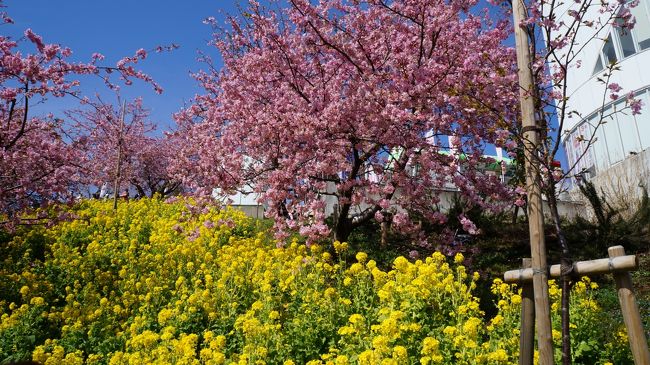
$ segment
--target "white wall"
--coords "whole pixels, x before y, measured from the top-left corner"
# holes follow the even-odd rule
[[[563,143],[571,166],[586,149],[587,142],[579,142],[579,136],[588,139],[595,133],[596,140],[590,150],[585,153],[582,161],[578,162],[576,172],[585,169],[590,170],[592,176],[597,175],[650,147],[650,76],[650,48],[641,49],[648,46],[648,35],[650,31],[650,0],[641,0],[639,6],[633,9],[633,14],[637,16],[637,25],[634,30],[622,33],[619,29],[608,26],[597,34],[587,28],[577,34],[575,47],[580,50],[577,57],[582,63],[581,67],[568,69],[567,87],[569,99],[567,103],[568,110],[576,110],[583,116],[567,119],[563,128]],[[603,82],[605,69],[594,74],[594,70],[598,61],[605,62],[604,47],[612,46],[617,58],[619,70],[612,73],[610,83],[617,83],[624,88],[618,100],[614,101],[610,98]],[[620,112],[626,106],[623,95],[631,91],[644,102],[645,108],[641,115],[632,116],[630,111]],[[600,111],[603,106],[605,115],[613,111],[618,113],[605,119],[605,123],[598,125],[601,118]],[[597,6],[592,6],[587,15],[596,20],[599,15]],[[574,2],[566,2],[572,6],[579,6]],[[563,19],[568,22],[568,15]],[[596,39],[588,40],[595,35]]]

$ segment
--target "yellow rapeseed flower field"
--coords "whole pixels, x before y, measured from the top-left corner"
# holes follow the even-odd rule
[[[122,203],[114,213],[107,202],[83,201],[67,212],[74,218],[49,227],[38,227],[4,238],[0,286],[0,362],[30,358],[46,365],[73,364],[444,364],[513,364],[517,362],[520,296],[516,288],[496,280],[491,289],[498,298],[498,313],[487,318],[473,292],[478,278],[460,265],[464,257],[448,258],[439,253],[414,262],[398,256],[389,271],[381,270],[368,254],[348,252],[348,243],[334,242],[308,247],[295,241],[280,245],[253,220],[236,211],[202,207],[187,199],[168,203],[153,198]],[[573,309],[577,336],[573,342],[588,345],[601,307],[591,298],[597,286],[586,278],[576,286]],[[593,364],[616,363],[627,356],[624,330],[598,347]],[[560,289],[551,282],[555,311]]]

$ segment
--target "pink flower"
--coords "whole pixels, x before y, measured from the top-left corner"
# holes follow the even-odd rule
[[[474,223],[469,219],[463,215],[462,215],[458,218],[460,218],[460,222],[463,227],[463,229],[467,232],[472,235],[475,235],[479,233],[479,231]]]
[[[147,56],[147,51],[142,48],[141,48],[137,50],[135,55],[141,59],[145,59]]]
[[[104,59],[106,57],[100,53],[93,53],[91,57],[93,62],[96,61],[100,61]]]
[[[641,114],[641,110],[643,106],[643,104],[642,100],[638,99],[632,99],[627,101],[631,109],[633,115]]]
[[[57,45],[47,44],[43,49],[43,53],[48,61],[53,59],[59,51],[60,49],[61,48]]]
[[[614,92],[619,92],[623,89],[622,88],[619,84],[615,83],[610,83],[607,88]]]
[[[27,38],[38,47],[39,52],[42,52],[44,48],[44,44],[41,37],[35,34],[31,29],[32,28],[27,28],[24,33]]]
[[[14,23],[13,19],[9,17],[6,13],[0,13],[0,18],[1,18],[3,23],[8,24],[12,24]]]
[[[521,195],[526,195],[527,193],[525,187],[521,186],[517,186],[515,189],[515,193]]]
[[[17,94],[17,89],[8,87],[0,91],[0,98],[4,99],[5,100],[12,100],[16,98]]]
[[[557,182],[559,182],[561,179],[564,173],[563,172],[561,169],[554,169],[552,173],[553,179]]]

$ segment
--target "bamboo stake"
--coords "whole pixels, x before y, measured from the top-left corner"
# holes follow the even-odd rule
[[[638,269],[638,258],[634,255],[627,255],[594,260],[573,262],[573,273],[576,275],[585,276],[620,272],[625,271],[633,271]],[[520,269],[518,270],[511,270],[504,273],[504,282],[509,283],[517,283],[528,282],[533,279],[533,269]],[[551,265],[549,271],[550,277],[557,278],[561,276],[561,264]]]
[[[541,189],[537,157],[536,155],[539,142],[539,134],[535,120],[535,110],[534,101],[531,94],[534,86],[532,72],[530,68],[531,59],[527,32],[519,26],[526,17],[525,5],[522,0],[514,0],[512,3],[517,57],[521,112],[522,116],[522,129],[524,133],[526,185],[528,196],[528,213],[533,276],[533,281],[539,352],[539,365],[549,365],[554,363],[550,314],[550,304],[548,291],[546,250],[543,229],[543,218]]]
[[[116,177],[114,183],[114,191],[113,210],[117,210],[117,203],[119,198],[119,194],[121,174],[122,150],[122,136],[124,125],[124,121],[125,107],[126,101],[124,101],[121,108],[120,117],[120,128],[118,132],[118,151],[116,169]]]
[[[520,330],[520,344],[519,365],[533,365],[534,353],[534,342],[535,320],[535,307],[533,286],[531,282],[527,282],[522,285],[521,329]],[[531,258],[523,258],[522,269],[529,269],[532,264]]]
[[[638,306],[635,297],[629,272],[614,273],[620,305],[627,330],[629,343],[634,359],[635,365],[646,365],[650,364],[650,352],[648,348],[648,343],[644,331]],[[623,246],[612,246],[608,250],[610,258],[617,258],[625,255]]]

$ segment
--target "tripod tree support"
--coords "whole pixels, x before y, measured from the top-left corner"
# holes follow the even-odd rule
[[[634,293],[630,275],[628,271],[621,271],[613,274],[617,288],[619,301],[624,321],[627,329],[629,342],[633,357],[636,365],[650,364],[650,352],[648,348],[648,343],[644,331],[639,310]],[[613,260],[621,257],[625,257],[625,252],[623,246],[613,246],[608,249],[609,257]]]
[[[614,246],[608,248],[609,258],[575,262],[573,264],[573,274],[579,276],[585,276],[603,274],[612,274],[616,283],[621,310],[627,331],[631,351],[636,365],[650,365],[650,353],[639,310],[635,297],[629,271],[636,271],[640,265],[636,255],[625,255],[623,246]],[[533,286],[534,274],[530,266],[531,258],[525,258],[521,269],[504,272],[504,282],[519,284],[522,288],[522,302],[520,340],[520,350],[519,365],[533,365],[533,359],[532,355],[534,346],[535,310],[533,298]],[[547,277],[558,278],[561,276],[560,264],[547,267]]]
[[[528,211],[533,280],[535,317],[537,321],[537,332],[539,351],[539,365],[550,365],[554,363],[550,309],[550,303],[548,289],[547,264],[542,203],[539,162],[537,154],[540,136],[535,117],[534,85],[531,64],[532,60],[527,30],[520,25],[527,18],[525,5],[522,0],[512,0],[518,71],[522,128],[524,135],[526,188],[528,200]]]

